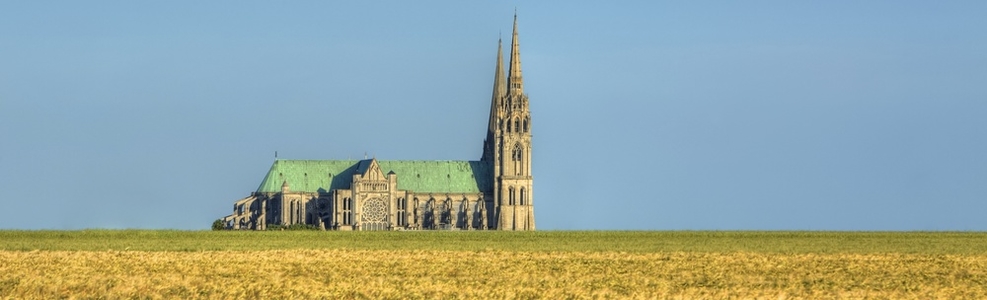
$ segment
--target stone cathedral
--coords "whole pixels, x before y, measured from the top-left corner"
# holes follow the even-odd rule
[[[508,71],[505,77],[502,46],[499,41],[488,127],[480,161],[392,161],[372,159],[356,160],[276,160],[256,191],[234,203],[232,214],[223,218],[229,229],[265,230],[270,225],[287,226],[297,224],[305,224],[328,230],[535,230],[533,205],[531,152],[531,121],[528,98],[524,91],[518,40],[517,19],[515,14]]]

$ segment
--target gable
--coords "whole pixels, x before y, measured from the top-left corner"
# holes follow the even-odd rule
[[[371,160],[366,160],[360,161],[360,165],[357,169],[357,174],[360,174],[364,180],[378,181],[387,179],[381,171],[380,167],[375,158]]]

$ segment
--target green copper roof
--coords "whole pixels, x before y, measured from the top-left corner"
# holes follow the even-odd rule
[[[417,192],[458,193],[473,193],[491,190],[492,173],[487,164],[477,161],[389,161],[377,160],[383,174],[393,171],[397,174],[398,189]],[[370,160],[276,160],[258,188],[256,192],[280,192],[282,183],[287,181],[291,192],[309,192],[326,193],[335,189],[349,189],[354,174],[361,172],[369,165]]]

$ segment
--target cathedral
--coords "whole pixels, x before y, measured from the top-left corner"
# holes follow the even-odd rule
[[[232,214],[223,218],[227,228],[260,230],[302,224],[328,230],[535,230],[533,203],[531,164],[531,120],[528,99],[523,87],[516,15],[515,14],[508,72],[504,74],[502,45],[499,41],[488,125],[481,158],[473,161],[408,161],[367,159],[361,160],[284,160],[276,159],[256,191],[234,203]]]

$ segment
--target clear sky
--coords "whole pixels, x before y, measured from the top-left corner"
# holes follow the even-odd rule
[[[38,229],[135,228],[207,229],[214,220],[232,212],[232,203],[256,189],[278,152],[282,159],[357,159],[367,153],[380,159],[478,160],[488,115],[498,37],[509,41],[514,11],[517,6],[525,85],[532,108],[534,195],[538,229],[772,230],[987,230],[987,1],[774,1],[576,2],[395,1],[391,2],[271,1],[4,1],[0,10],[0,228]]]

